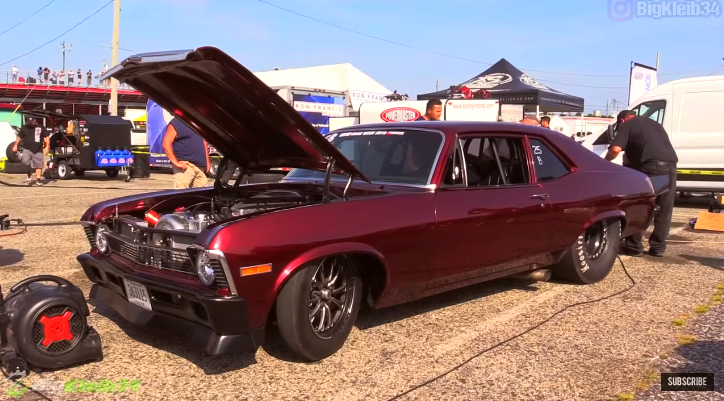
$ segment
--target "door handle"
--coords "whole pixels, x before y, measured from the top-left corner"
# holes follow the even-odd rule
[[[533,195],[529,198],[532,199],[546,200],[549,198],[549,194],[535,194],[537,195]]]

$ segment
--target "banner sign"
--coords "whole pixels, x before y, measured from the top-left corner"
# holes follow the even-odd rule
[[[501,107],[501,121],[506,122],[513,123],[517,123],[522,120],[524,113],[524,105],[503,104]]]
[[[649,91],[657,87],[657,71],[655,68],[636,63],[633,63],[630,73],[630,83],[628,104],[631,106],[634,105],[634,102]]]
[[[298,112],[323,134],[329,133],[329,117],[344,117],[346,105],[344,97],[326,96],[320,96],[300,94],[295,93],[292,100],[293,106]]]

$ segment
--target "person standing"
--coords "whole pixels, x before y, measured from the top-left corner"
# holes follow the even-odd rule
[[[82,85],[82,72],[80,68],[78,68],[77,71],[77,85],[80,86]]]
[[[59,73],[59,85],[63,86],[65,83],[65,71],[61,70]]]
[[[519,122],[526,125],[536,126],[539,126],[539,123],[536,117],[532,115],[524,115],[523,119]]]
[[[22,163],[35,170],[35,174],[36,180],[33,182],[31,178],[32,174],[32,170],[28,174],[27,180],[31,184],[42,185],[40,182],[43,164],[44,164],[44,155],[48,153],[49,147],[49,139],[47,130],[38,123],[34,118],[29,118],[24,126],[19,130],[18,137],[12,148],[13,152],[17,152],[19,144],[22,140],[23,151],[22,158]]]
[[[442,104],[441,100],[437,99],[432,99],[434,100],[429,100],[426,106],[426,113],[413,121],[439,121],[442,113]]]
[[[547,128],[550,129],[550,120],[551,120],[549,116],[545,116],[541,117],[541,127]]]
[[[616,136],[610,145],[608,153],[605,158],[610,161],[615,159],[621,151],[625,152],[627,167],[634,169],[648,175],[667,175],[671,183],[668,191],[656,197],[656,203],[660,208],[654,219],[654,228],[649,240],[649,256],[662,257],[666,249],[666,238],[669,234],[676,192],[677,168],[678,158],[667,133],[661,124],[647,117],[637,116],[633,111],[624,110],[617,117],[617,131]],[[621,250],[624,255],[637,256],[643,256],[643,248],[642,243],[643,233],[638,233],[624,239]]]
[[[18,66],[13,65],[13,66],[11,69],[12,82],[15,83],[16,83],[18,79],[18,75],[19,71],[17,67]]]
[[[73,69],[69,69],[67,73],[68,82],[68,86],[72,86],[74,81],[74,73],[75,73]]]
[[[194,187],[206,187],[208,180],[205,174],[209,171],[210,165],[208,147],[207,142],[183,122],[177,118],[173,118],[167,127],[162,144],[167,156],[172,164],[174,179],[173,185],[174,189],[180,189]]]
[[[51,75],[51,84],[56,85],[58,84],[58,73],[57,71],[53,71]]]
[[[42,79],[43,69],[44,68],[40,67],[37,69],[38,83],[42,83]]]
[[[44,81],[43,81],[46,85],[49,83],[50,69],[46,66],[43,71],[43,75]]]
[[[87,74],[86,72],[87,81],[87,85],[89,88],[92,84],[92,71],[90,70],[88,70]]]

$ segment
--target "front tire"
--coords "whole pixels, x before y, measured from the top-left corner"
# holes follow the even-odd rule
[[[553,273],[556,278],[578,284],[593,284],[605,279],[612,269],[619,251],[621,234],[621,222],[617,220],[605,220],[593,224],[589,227],[577,238],[575,244],[566,253],[561,261],[553,269]]]
[[[342,347],[353,327],[359,310],[362,296],[362,281],[355,266],[349,258],[341,255],[327,257],[307,265],[294,274],[284,286],[278,296],[276,310],[278,326],[282,340],[291,353],[302,360],[311,361],[319,361],[335,353]]]
[[[108,169],[110,170],[106,170],[106,173],[109,178],[114,178],[118,177],[119,173],[119,170],[117,169]]]

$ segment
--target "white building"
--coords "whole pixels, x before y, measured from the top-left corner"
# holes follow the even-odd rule
[[[391,94],[392,92],[370,77],[348,63],[301,68],[283,69],[253,73],[270,87],[293,86],[297,87],[321,89],[332,91],[346,92],[352,107],[353,111],[358,111],[361,104],[368,101],[375,102],[384,101],[384,96]]]

